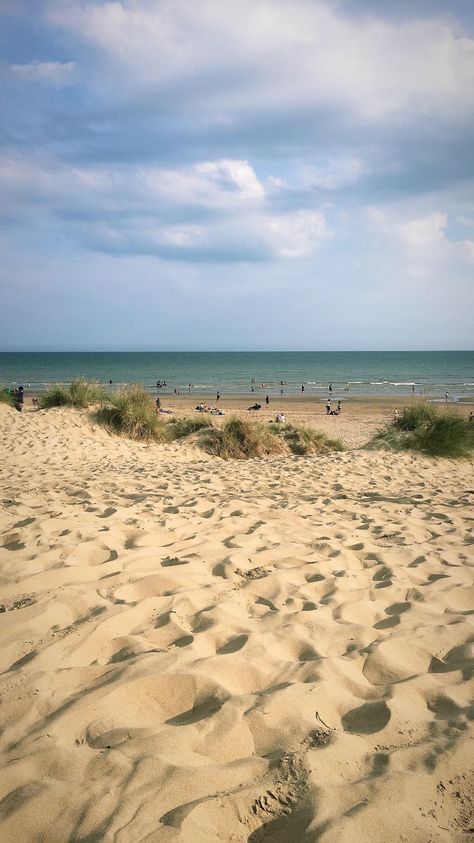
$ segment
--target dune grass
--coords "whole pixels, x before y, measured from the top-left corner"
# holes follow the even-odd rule
[[[198,432],[212,428],[212,422],[203,418],[178,418],[176,419],[172,419],[166,422],[165,425],[167,431],[168,441],[184,438]]]
[[[156,412],[149,395],[144,388],[136,385],[123,389],[107,397],[107,402],[97,410],[98,421],[112,431],[138,440],[163,442],[168,441],[166,429],[167,425]]]
[[[15,401],[13,396],[10,390],[1,387],[0,392],[0,402],[9,406],[14,407],[15,405]]]
[[[70,406],[78,408],[84,408],[96,404],[102,403],[107,400],[108,396],[104,387],[99,384],[87,381],[81,378],[73,381],[69,384],[57,384],[48,388],[39,400],[41,408],[46,409],[61,406]]]
[[[407,408],[383,430],[379,431],[375,439],[375,444],[384,444],[395,450],[412,450],[430,456],[453,458],[459,458],[468,457],[474,453],[474,426],[464,417],[455,410],[448,408],[440,408],[427,404],[421,404]]]
[[[246,420],[235,416],[228,419],[221,428],[209,430],[201,440],[201,446],[208,452],[227,460],[238,459],[260,458],[273,454],[284,454],[289,452],[298,455],[325,453],[343,450],[343,444],[338,440],[330,439],[323,434],[308,427],[288,424],[283,425],[275,424],[265,424],[261,422]]]
[[[272,432],[282,437],[291,452],[297,455],[322,454],[334,451],[340,451],[345,450],[341,440],[328,438],[325,434],[307,426],[287,423],[282,425],[276,424],[269,425]]]
[[[273,433],[269,427],[260,422],[251,421],[232,416],[219,428],[212,428],[201,439],[201,446],[206,452],[220,457],[226,460],[257,458],[284,452],[284,444],[282,439]]]

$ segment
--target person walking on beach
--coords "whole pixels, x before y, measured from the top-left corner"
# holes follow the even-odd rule
[[[331,409],[331,400],[329,397],[326,404],[326,414],[329,415],[330,415]]]
[[[332,383],[330,383],[328,389],[330,394],[331,392],[332,394],[333,388],[333,387]]]
[[[161,401],[159,397],[156,400],[156,412],[158,412],[159,413],[161,409]]]
[[[445,395],[445,403],[449,402],[448,401],[448,392],[446,392]]]
[[[216,398],[216,403],[218,403],[220,399],[220,393],[221,392],[217,391]]]
[[[266,400],[266,405],[268,406],[270,401],[269,396],[267,393],[266,397],[265,402]]]
[[[303,384],[301,387],[301,391],[303,395],[304,394],[305,388]]]

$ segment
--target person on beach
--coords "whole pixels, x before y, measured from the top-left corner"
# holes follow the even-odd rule
[[[473,411],[470,411],[469,416],[469,423],[474,423],[474,415]]]
[[[394,411],[394,422],[396,423],[398,421],[399,417],[399,412],[397,408],[395,408]]]
[[[337,412],[340,413],[342,412],[342,409],[341,402],[342,401],[338,400],[337,407]]]
[[[221,392],[217,391],[216,398],[216,403],[218,403],[220,399],[220,393]]]
[[[256,403],[247,408],[250,411],[257,411],[261,409],[261,405],[258,403]]]
[[[303,384],[301,387],[301,391],[303,395],[304,394],[305,388]]]
[[[23,386],[19,386],[18,391],[16,397],[16,401],[15,405],[17,410],[21,412],[22,412],[24,404],[24,388]]]
[[[333,388],[333,387],[332,383],[330,383],[328,389],[330,394],[331,392],[332,394]]]
[[[448,399],[448,392],[446,392],[445,395],[445,403],[447,403]]]
[[[331,400],[329,397],[326,404],[326,414],[329,415],[330,415],[331,411]]]
[[[265,399],[266,405],[267,406],[268,406],[270,402],[269,395],[267,394]]]
[[[156,412],[160,412],[161,408],[161,401],[159,397],[156,400]]]

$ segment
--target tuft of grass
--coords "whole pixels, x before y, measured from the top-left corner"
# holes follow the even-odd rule
[[[236,416],[231,416],[221,428],[211,428],[201,441],[202,448],[209,453],[220,457],[225,460],[259,458],[272,454],[281,453],[285,450],[282,439],[273,433],[270,428],[262,423],[241,419]]]
[[[270,428],[274,433],[281,436],[291,452],[297,455],[320,454],[328,453],[332,451],[340,451],[345,450],[341,440],[329,438],[323,433],[303,425],[296,425],[287,423],[283,425],[271,424]]]
[[[148,393],[141,386],[133,386],[119,391],[107,397],[107,403],[98,409],[97,416],[98,421],[112,431],[138,440],[164,442],[168,440],[167,425],[156,412]]]
[[[8,405],[14,408],[15,404],[14,398],[10,390],[1,387],[0,392],[0,402]]]
[[[172,419],[165,424],[168,437],[168,441],[172,441],[176,439],[180,439],[193,434],[197,432],[212,428],[212,424],[210,421],[203,418],[196,419],[191,418]]]
[[[68,384],[60,384],[54,385],[47,389],[40,399],[40,406],[44,409],[61,406],[72,406],[78,408],[84,408],[95,404],[99,404],[105,402],[108,396],[104,387],[96,383],[89,382],[83,379],[77,379]]]
[[[433,405],[421,404],[404,410],[399,417],[378,433],[375,440],[376,444],[385,444],[396,450],[412,450],[430,456],[453,458],[469,457],[474,452],[474,429],[467,419],[454,410],[450,409],[439,409]]]

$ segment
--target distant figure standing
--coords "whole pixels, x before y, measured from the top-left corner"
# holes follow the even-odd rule
[[[326,414],[329,415],[331,411],[331,400],[329,397],[326,404]]]
[[[448,392],[446,392],[445,395],[445,403],[447,403],[448,399]]]
[[[19,386],[18,391],[16,397],[16,401],[15,405],[17,410],[21,412],[22,412],[24,404],[24,388],[23,386]]]
[[[411,388],[412,390],[412,395],[414,395],[415,391],[415,385],[413,384]]]
[[[394,422],[396,423],[398,421],[399,417],[399,412],[397,408],[395,408],[394,411]]]
[[[332,383],[330,383],[328,389],[329,389],[329,393],[332,393],[333,389],[333,387]]]
[[[265,400],[266,402],[267,407],[268,406],[270,401],[269,396],[267,393]]]
[[[190,382],[188,385],[188,392],[190,396],[192,385]]]
[[[220,399],[220,393],[221,392],[217,391],[216,398],[216,403],[218,403]]]
[[[255,391],[255,390],[253,386],[251,386],[251,392],[254,393]]]
[[[158,413],[161,409],[161,401],[159,397],[156,400],[156,410]]]
[[[112,379],[109,379],[109,384],[111,387],[112,383]]]
[[[301,391],[303,395],[304,394],[305,388],[303,384],[301,387]]]
[[[283,388],[280,389],[280,394],[283,395]]]

